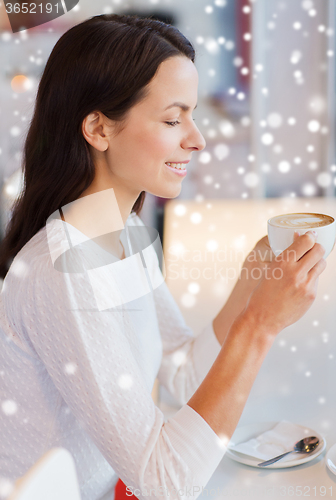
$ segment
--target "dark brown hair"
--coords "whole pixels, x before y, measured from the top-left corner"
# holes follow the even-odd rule
[[[14,257],[31,238],[45,225],[48,218],[54,211],[78,198],[91,184],[95,175],[95,169],[88,146],[81,129],[84,118],[93,111],[100,111],[110,119],[123,122],[129,110],[145,96],[147,86],[165,59],[183,54],[194,62],[195,53],[191,43],[174,27],[154,19],[112,14],[93,17],[71,28],[57,42],[49,57],[38,88],[34,113],[24,146],[23,157],[24,186],[22,192],[14,204],[5,237],[0,246],[0,276],[4,278]],[[141,192],[131,211],[139,214],[144,201],[145,192]]]

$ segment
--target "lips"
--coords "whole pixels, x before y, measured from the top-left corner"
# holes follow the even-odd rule
[[[183,166],[186,164],[174,162],[166,162],[165,164],[168,170],[169,169],[171,171],[176,175],[181,177],[185,177],[187,174],[187,169]],[[174,166],[177,165],[182,166],[182,168],[178,168]]]
[[[166,162],[166,165],[170,167],[175,168],[179,170],[186,170],[186,164],[188,164],[190,160],[186,160],[188,161],[178,162]]]
[[[180,170],[186,170],[185,164],[181,163],[166,162],[166,165],[177,169]]]

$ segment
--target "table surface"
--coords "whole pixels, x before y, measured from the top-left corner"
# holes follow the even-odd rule
[[[214,499],[230,498],[241,499],[280,499],[299,496],[313,498],[331,498],[336,497],[336,476],[329,471],[325,461],[326,451],[309,463],[289,468],[262,470],[235,462],[225,456],[205,488],[201,497],[210,496]],[[332,438],[327,435],[327,450],[335,443],[335,433]],[[333,444],[328,446],[328,441]]]

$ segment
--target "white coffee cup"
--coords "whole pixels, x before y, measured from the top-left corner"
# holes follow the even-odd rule
[[[294,233],[297,232],[302,235],[311,230],[316,231],[317,235],[316,242],[322,245],[325,249],[324,259],[328,256],[332,250],[335,244],[336,234],[336,222],[334,218],[326,214],[306,213],[290,213],[273,217],[268,220],[268,236],[270,245],[273,253],[277,256],[292,244],[294,240]]]

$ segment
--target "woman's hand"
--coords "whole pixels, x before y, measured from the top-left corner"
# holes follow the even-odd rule
[[[259,284],[263,278],[267,279],[272,265],[275,261],[276,257],[269,244],[268,236],[266,235],[258,241],[254,247],[249,253],[244,262],[237,282],[227,301],[216,317],[213,322],[213,327],[218,340],[222,345],[231,326],[235,320],[245,309],[252,293]],[[299,237],[299,233],[294,233],[294,241]]]
[[[266,235],[257,242],[255,246],[248,255],[245,260],[242,269],[247,268],[249,271],[249,273],[255,275],[254,280],[259,273],[255,271],[252,273],[253,269],[257,269],[262,271],[269,267],[269,264],[274,261],[275,255],[272,250],[269,244],[268,236]]]
[[[253,291],[250,297],[243,315],[247,316],[253,324],[263,325],[266,331],[276,334],[286,327],[294,323],[304,315],[314,301],[317,291],[318,278],[327,265],[323,257],[325,250],[321,245],[316,243],[316,238],[310,230],[309,232],[301,236],[296,235],[293,244],[272,261],[267,263],[267,271]]]

